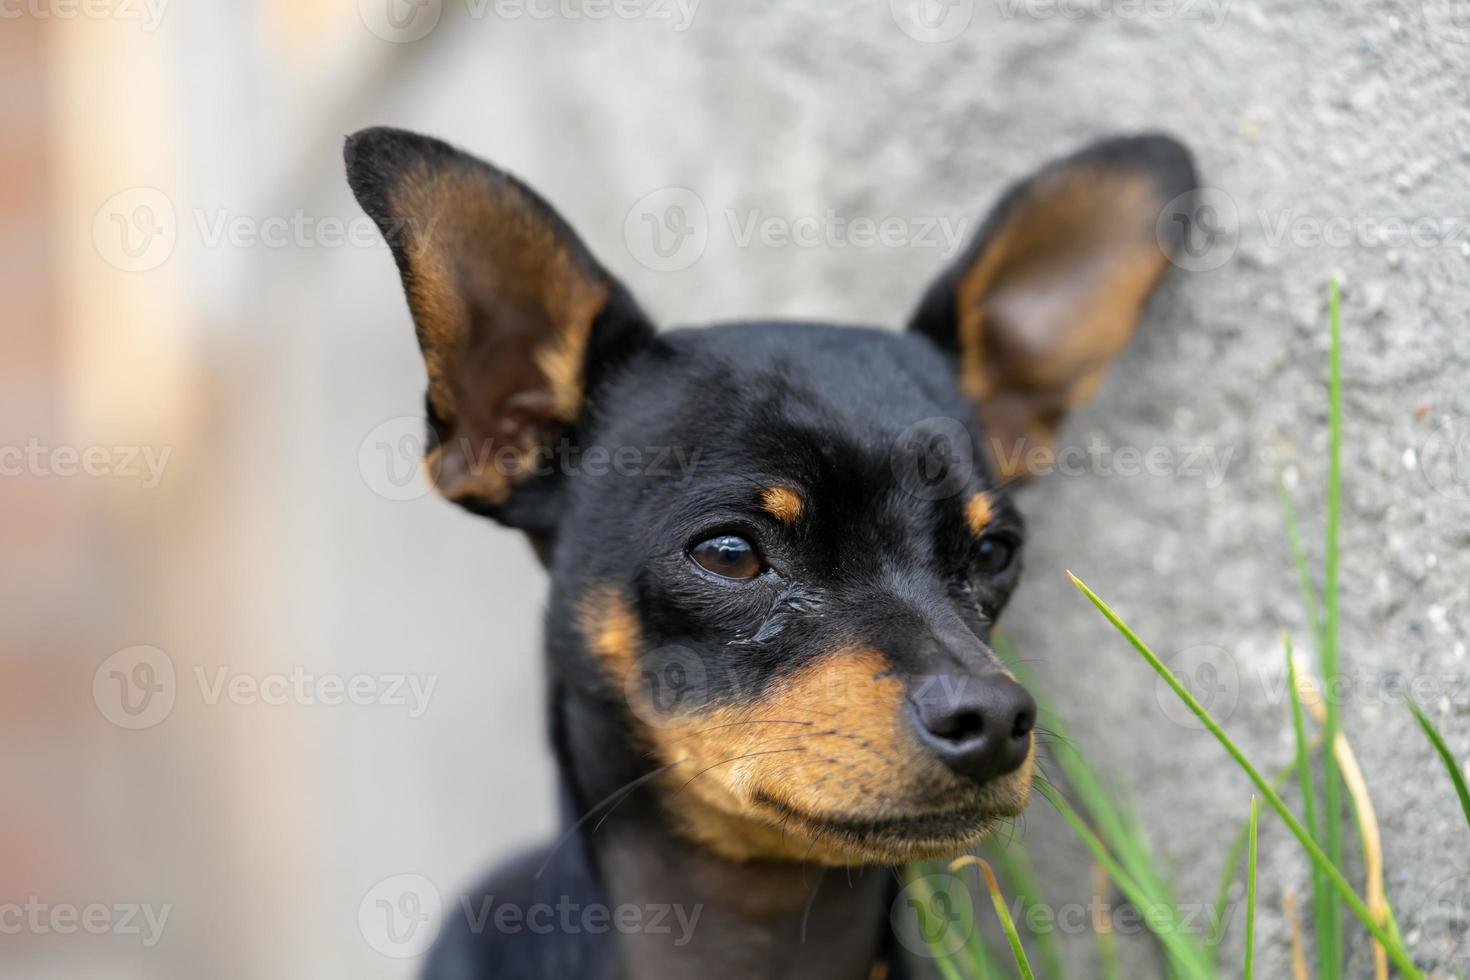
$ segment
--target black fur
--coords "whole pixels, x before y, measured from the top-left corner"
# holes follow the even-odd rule
[[[607,903],[633,885],[607,877],[630,854],[653,867],[637,893],[718,905],[734,898],[709,881],[747,882],[760,868],[728,868],[705,877],[680,872],[715,862],[676,834],[651,779],[659,768],[639,735],[625,689],[590,649],[584,625],[589,599],[609,590],[625,598],[638,624],[640,663],[657,674],[663,658],[694,657],[704,677],[690,692],[693,710],[746,703],[826,653],[857,643],[880,649],[896,674],[990,676],[999,666],[988,645],[990,629],[1018,582],[1020,559],[981,573],[979,550],[999,542],[1019,553],[1026,531],[1009,493],[985,458],[980,420],[956,380],[955,293],[959,277],[982,253],[1033,177],[1007,191],[964,256],[927,291],[906,333],[811,323],[757,322],[654,333],[628,293],[616,282],[595,324],[584,373],[585,402],[577,422],[559,435],[566,452],[556,473],[519,489],[507,505],[482,512],[529,533],[551,572],[552,593],[545,622],[550,735],[561,770],[563,821],[556,843],[510,863],[469,894],[472,909],[486,896],[522,906],[568,898],[582,904]],[[622,977],[624,952],[615,933],[501,931],[473,927],[459,900],[446,901],[446,928],[427,966],[431,979]],[[479,167],[489,183],[527,195],[593,275],[607,277],[551,207],[508,176],[436,140],[377,128],[348,139],[346,154],[350,186],[389,239],[405,282],[414,281],[413,257],[391,234],[399,221],[390,190],[416,167]],[[796,926],[719,924],[697,958],[701,980],[809,969],[796,947],[814,943],[816,963],[842,964],[841,953],[866,939],[824,926],[822,909],[843,887],[837,874]],[[1163,203],[1196,185],[1188,153],[1164,136],[1107,140],[1052,166],[1135,170],[1151,177]],[[955,467],[942,494],[914,481],[913,434],[937,421],[969,448],[972,463]],[[690,547],[719,534],[738,534],[758,548],[765,570],[749,581],[722,580],[693,565]],[[783,523],[761,508],[761,489],[793,487],[807,504],[800,520]],[[965,501],[983,490],[993,511],[982,538],[966,526]],[[863,898],[881,931],[895,888],[880,881]],[[902,977],[901,952],[889,938],[875,938],[871,949]],[[636,458],[632,467],[593,466],[593,456]],[[748,948],[772,943],[753,969]],[[707,882],[699,894],[683,894],[690,881]],[[858,837],[873,828],[855,822],[849,831]]]

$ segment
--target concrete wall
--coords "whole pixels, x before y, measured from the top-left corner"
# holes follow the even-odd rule
[[[770,314],[896,325],[947,256],[945,246],[863,247],[835,232],[819,247],[741,242],[740,231],[756,214],[786,222],[825,215],[961,222],[979,215],[1004,183],[1050,156],[1107,133],[1163,128],[1193,146],[1227,234],[1168,282],[1096,403],[1068,424],[1066,444],[1167,449],[1173,464],[1164,475],[1117,475],[1118,455],[1029,487],[1022,500],[1034,534],[1024,586],[1004,621],[1080,744],[1134,799],[1186,902],[1209,902],[1228,841],[1246,811],[1251,789],[1208,734],[1187,723],[1144,667],[1066,581],[1065,568],[1079,573],[1201,684],[1213,675],[1224,688],[1215,705],[1247,750],[1269,770],[1291,758],[1280,640],[1287,627],[1311,651],[1272,474],[1279,459],[1300,510],[1312,562],[1321,568],[1326,466],[1327,280],[1343,281],[1344,381],[1342,663],[1355,680],[1342,709],[1382,818],[1390,894],[1426,965],[1450,962],[1425,903],[1447,878],[1470,871],[1464,827],[1447,781],[1406,711],[1392,700],[1393,678],[1416,680],[1462,761],[1470,754],[1470,661],[1465,660],[1470,490],[1435,435],[1446,422],[1458,440],[1470,432],[1466,177],[1470,172],[1470,32],[1456,33],[1434,4],[1166,5],[1142,16],[1104,3],[1078,19],[1047,3],[958,2],[933,34],[913,25],[907,5],[700,5],[689,22],[478,19],[446,3],[433,58],[421,61],[394,95],[351,121],[404,124],[448,137],[518,172],[549,196],[665,324]],[[473,561],[442,570],[436,605],[483,615],[487,581],[535,578],[525,551],[511,536],[436,510],[408,549],[445,554],[447,532],[475,539]],[[418,383],[391,281],[373,265],[373,315],[351,325],[355,344],[382,351],[399,383],[355,398],[359,411],[411,410]],[[1277,822],[1265,821],[1261,975],[1287,974],[1281,894],[1308,895],[1306,868]],[[1041,804],[1025,820],[1025,835],[1053,882],[1054,901],[1086,895],[1086,860]],[[651,253],[636,220],[683,205],[705,241],[665,260]],[[488,820],[507,820],[503,789],[459,788]],[[524,738],[519,710],[476,722],[489,740]],[[1366,945],[1354,929],[1350,976],[1369,976]],[[1419,242],[1385,243],[1394,221],[1421,228]],[[464,854],[494,850],[486,834],[467,833]],[[533,657],[527,637],[494,656]],[[539,770],[520,785],[545,792]]]
[[[179,713],[148,742],[127,731],[101,735],[118,771],[181,771],[187,827],[151,823],[136,872],[183,903],[162,960],[132,959],[138,975],[206,970],[217,976],[404,976],[412,966],[375,952],[357,927],[358,904],[384,878],[410,871],[450,895],[488,862],[551,828],[551,771],[541,738],[537,620],[545,580],[518,537],[388,481],[358,450],[414,429],[424,381],[396,277],[383,247],[211,243],[195,215],[358,217],[340,173],[340,137],[360,126],[391,123],[441,135],[518,173],[550,198],[661,322],[673,325],[760,314],[896,325],[949,256],[943,235],[869,247],[835,230],[813,246],[741,238],[751,217],[789,224],[826,215],[965,229],[1010,178],[1091,138],[1122,131],[1167,129],[1193,147],[1225,231],[1201,260],[1173,273],[1095,403],[1068,422],[1064,445],[1164,450],[1163,471],[1128,476],[1116,451],[1026,488],[1021,501],[1033,532],[1026,579],[1004,621],[1080,746],[1134,801],[1185,902],[1206,902],[1252,790],[1209,736],[1183,720],[1147,670],[1065,579],[1075,570],[1206,690],[1242,746],[1269,771],[1292,755],[1279,641],[1284,628],[1310,648],[1273,479],[1280,460],[1301,514],[1311,561],[1321,568],[1326,464],[1327,278],[1343,281],[1342,661],[1353,678],[1342,712],[1383,822],[1389,889],[1411,947],[1441,973],[1470,953],[1446,944],[1441,898],[1470,870],[1466,831],[1444,774],[1392,691],[1394,677],[1411,679],[1462,761],[1469,757],[1470,468],[1453,454],[1470,434],[1470,243],[1470,25],[1457,26],[1451,1],[1281,4],[1096,1],[1081,8],[1035,0],[957,0],[916,22],[910,2],[643,6],[646,16],[598,18],[571,0],[559,7],[430,0],[404,31],[386,29],[378,4],[368,1],[171,9],[150,51],[176,74],[175,107],[126,102],[121,115],[172,114],[178,173],[119,172],[117,186],[162,186],[182,221],[178,250],[162,272],[185,276],[198,429],[175,470],[193,527],[156,516],[162,534],[212,529],[186,604],[148,551],[120,565],[156,590],[126,636],[100,629],[98,651],[144,642],[165,646],[185,679],[197,663],[438,678],[427,713],[292,706],[273,714],[229,705]],[[1282,895],[1308,896],[1307,872],[1277,821],[1264,820],[1260,976],[1287,976]],[[1087,900],[1088,860],[1041,803],[1020,826],[1058,902]],[[674,220],[673,204],[703,232],[670,258],[650,251],[643,217]],[[209,858],[223,852],[245,881],[222,895]],[[1157,975],[1146,944],[1128,944],[1133,976]],[[1359,929],[1348,976],[1372,975]],[[1383,222],[1415,226],[1416,238],[1385,244]],[[1081,934],[1068,944],[1084,976],[1092,940]],[[200,732],[218,747],[194,759]]]

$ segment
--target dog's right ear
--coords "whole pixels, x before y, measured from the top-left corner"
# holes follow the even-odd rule
[[[621,285],[605,272],[552,208],[516,179],[438,140],[399,130],[375,127],[348,137],[344,151],[348,180],[356,198],[387,239],[399,269],[428,374],[427,409],[432,441],[425,462],[430,479],[444,497],[543,539],[555,531],[560,473],[543,449],[574,432],[597,382],[655,336],[651,325]]]

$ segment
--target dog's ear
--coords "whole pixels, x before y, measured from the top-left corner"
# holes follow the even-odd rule
[[[1187,195],[1197,187],[1194,168],[1186,148],[1161,135],[1108,139],[1052,163],[1007,189],[960,260],[932,284],[908,326],[925,335],[954,357],[964,391],[977,403],[997,470],[1008,480],[1024,476],[1028,449],[1050,446],[1065,411],[1092,396],[1135,327],[1142,306],[1182,239],[1182,224],[1161,219],[1165,211],[1189,214]]]
[[[559,216],[532,191],[507,174],[440,141],[399,130],[374,127],[347,138],[344,154],[349,184],[363,208],[385,234],[399,269],[428,374],[427,409],[431,441],[425,463],[430,479],[445,498],[541,537],[555,529],[557,468],[543,449],[574,432],[599,379],[653,339],[653,328],[620,284],[602,269]]]

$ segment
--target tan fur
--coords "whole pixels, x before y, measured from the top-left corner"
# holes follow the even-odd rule
[[[445,445],[433,449],[425,461],[432,481],[449,497],[480,497],[499,504],[529,471],[536,445],[506,445],[497,430],[494,414],[509,398],[527,392],[545,391],[545,414],[564,423],[574,420],[581,410],[583,362],[593,321],[608,299],[609,284],[590,272],[517,188],[475,168],[433,170],[422,164],[400,177],[390,196],[390,211],[411,217],[402,228],[410,270],[407,291],[427,369],[431,404],[450,429]]]
[[[957,853],[980,839],[998,818],[1021,812],[1029,795],[1031,759],[1013,774],[980,790],[953,775],[911,736],[904,715],[904,682],[890,671],[885,656],[871,649],[838,649],[784,679],[758,697],[741,698],[734,704],[675,716],[642,726],[653,756],[672,767],[655,781],[678,832],[723,856],[739,860],[768,859],[813,860],[836,865],[854,862],[895,862]],[[631,619],[601,598],[583,608],[598,610],[594,619],[584,612],[583,627],[594,649],[620,682],[626,675]],[[955,830],[940,837],[914,838],[890,831],[859,835],[822,825],[821,821],[883,821],[936,813],[957,814]],[[649,718],[649,711],[633,711],[638,718]]]
[[[1153,220],[1163,206],[1148,178],[1094,169],[1057,173],[1041,179],[1024,199],[1016,203],[977,263],[962,276],[957,288],[962,385],[968,395],[982,404],[982,414],[1002,453],[996,454],[1006,479],[1026,475],[1015,470],[1027,446],[1050,446],[1061,414],[1092,396],[1135,326],[1143,302],[1168,263],[1154,236]]]
[[[636,664],[640,632],[635,616],[626,601],[613,589],[597,591],[582,602],[579,614],[579,625],[593,652],[601,658],[610,676],[621,685]]]
[[[965,517],[967,525],[972,535],[979,537],[989,525],[993,517],[993,511],[991,503],[987,495],[982,492],[977,492],[965,503]]]
[[[785,524],[794,524],[801,516],[804,505],[801,496],[793,489],[783,486],[772,486],[764,489],[761,496],[762,506],[764,510]]]

